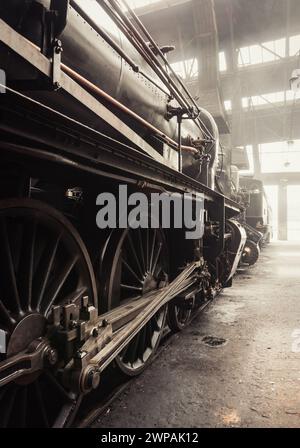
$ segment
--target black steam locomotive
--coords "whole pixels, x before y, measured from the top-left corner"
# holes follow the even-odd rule
[[[221,289],[230,286],[244,250],[246,232],[239,218],[245,208],[229,195],[224,195],[216,184],[220,162],[218,129],[211,115],[197,104],[167,61],[168,47],[159,47],[124,0],[5,0],[0,3],[0,114],[0,184],[0,426],[33,427],[69,426],[83,395],[99,387],[103,370],[112,362],[127,375],[136,375],[146,367],[158,346],[166,322],[173,331],[179,331],[188,323],[194,311],[207,305]],[[184,230],[173,225],[168,230],[160,224],[154,228],[109,228],[100,230],[96,225],[97,197],[102,191],[115,195],[122,184],[131,194],[142,192],[148,197],[153,193],[202,195],[204,207],[204,232],[200,239],[186,240]]]

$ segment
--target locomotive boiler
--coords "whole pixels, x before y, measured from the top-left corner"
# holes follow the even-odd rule
[[[172,331],[179,331],[189,323],[193,312],[206,306],[222,289],[231,285],[244,249],[247,234],[238,219],[244,207],[216,187],[219,146],[218,128],[211,115],[197,104],[181,80],[174,72],[167,59],[171,46],[159,47],[124,0],[6,0],[0,4],[0,67],[2,76],[0,100],[0,171],[0,264],[0,425],[8,427],[45,427],[70,426],[83,396],[101,385],[101,373],[111,364],[129,376],[141,373],[152,359],[167,324]],[[202,195],[204,211],[203,235],[197,239],[186,240],[185,229],[173,225],[165,229],[160,221],[155,228],[125,227],[96,228],[97,197],[103,192],[116,196],[120,186],[125,186],[130,194],[143,193],[149,198],[151,194]]]

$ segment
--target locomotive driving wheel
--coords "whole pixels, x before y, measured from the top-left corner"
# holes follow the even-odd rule
[[[168,253],[165,238],[161,229],[127,229],[123,231],[113,231],[109,237],[102,255],[100,280],[104,291],[101,300],[107,303],[108,310],[136,299],[167,284],[169,271],[168,264]],[[167,312],[167,305],[165,305],[152,317],[117,357],[115,361],[119,369],[128,376],[134,376],[140,374],[150,362],[159,344],[164,329]]]
[[[87,296],[91,305],[95,305],[96,291],[92,268],[84,245],[74,228],[60,213],[40,202],[29,199],[12,199],[0,202],[0,365],[13,359],[33,345],[32,353],[38,345],[38,341],[49,339],[51,344],[46,353],[47,360],[40,369],[11,381],[0,387],[0,427],[56,427],[67,426],[75,412],[80,401],[80,396],[72,393],[63,386],[59,373],[65,366],[66,361],[57,345],[52,341],[48,331],[53,307],[77,301],[80,296]]]

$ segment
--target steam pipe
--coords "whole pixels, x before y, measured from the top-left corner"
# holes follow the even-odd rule
[[[140,68],[126,53],[103,29],[97,25],[95,21],[89,16],[85,12],[80,5],[77,4],[75,0],[70,0],[70,4],[79,15],[82,16],[85,21],[106,41],[107,41],[110,46],[130,65],[134,72],[139,73],[152,83],[166,95],[169,96],[169,92],[167,92],[151,78],[147,74],[143,72]]]
[[[215,178],[217,169],[218,159],[218,153],[220,142],[219,135],[219,131],[216,123],[212,115],[205,109],[199,108],[204,123],[210,132],[213,138],[210,149],[206,152],[211,156],[209,163],[208,181],[207,186],[214,190],[215,188]]]
[[[146,61],[153,70],[157,75],[163,82],[163,83],[168,85],[173,96],[183,108],[188,108],[188,104],[179,94],[175,85],[170,77],[158,67],[154,62],[154,56],[151,51],[151,56],[149,56],[149,49],[141,37],[133,27],[131,23],[129,22],[125,16],[125,25],[122,24],[116,16],[114,11],[107,5],[105,1],[100,3],[100,0],[96,0],[106,11],[119,28],[121,28],[124,33],[129,41]],[[123,13],[121,9],[113,2],[117,11],[122,15]],[[133,36],[138,39],[142,42],[142,46],[140,46],[140,43],[135,40]],[[130,28],[128,31],[128,25]]]
[[[61,63],[61,67],[62,71],[78,82],[82,86],[91,91],[105,100],[123,112],[130,116],[152,132],[155,135],[159,137],[166,143],[171,147],[178,151],[179,150],[178,145],[175,141],[166,135],[150,123],[130,109],[112,97],[104,91],[72,69],[65,64]],[[192,146],[188,146],[182,145],[180,150],[194,155],[198,154],[198,150]],[[28,42],[35,48],[41,51],[41,48],[39,47],[31,41],[27,39]]]
[[[137,121],[142,125],[153,132],[153,134],[158,136],[169,145],[177,150],[179,150],[178,144],[158,129],[121,103],[109,95],[101,89],[69,67],[62,63],[61,65],[62,70],[71,77],[84,87],[109,102],[120,110],[133,118]],[[195,147],[187,146],[182,145],[181,150],[195,155],[199,152]]]
[[[168,67],[171,72],[185,92],[188,96],[188,97],[192,102],[192,104],[196,107],[197,111],[201,112],[201,109],[197,104],[184,84],[181,80],[177,75],[173,69],[159,47],[154,40],[141,21],[130,6],[128,4],[126,0],[122,0],[124,4],[132,16],[134,20],[143,32],[151,44],[159,54],[163,61]],[[169,79],[171,83],[172,82],[173,82],[170,77]],[[209,134],[209,129],[205,129]],[[213,137],[213,135],[209,135],[209,137]],[[175,87],[177,86],[174,83]],[[116,3],[115,0],[114,3]]]

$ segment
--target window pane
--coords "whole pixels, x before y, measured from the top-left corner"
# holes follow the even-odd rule
[[[265,107],[270,106],[273,104],[279,103],[283,103],[285,100],[285,92],[281,91],[282,92],[276,92],[264,94],[259,96],[255,96],[247,98],[243,98],[242,101],[242,105],[244,108],[251,107]],[[287,99],[293,99],[295,98],[290,96],[294,93],[293,92],[289,92],[291,93],[287,94]],[[299,91],[296,95],[296,99],[298,96],[300,99],[300,93]]]
[[[286,97],[287,101],[294,101],[298,99],[300,99],[300,91],[295,92],[291,90],[290,90],[286,92]]]
[[[287,187],[288,203],[288,241],[300,241],[300,185],[290,185]]]
[[[239,66],[259,64],[273,61],[278,60],[286,55],[286,39],[282,38],[274,41],[265,42],[261,44],[258,44],[247,47],[240,48],[238,62]]]
[[[222,73],[223,72],[227,70],[227,65],[225,52],[220,52],[219,55],[219,69]]]
[[[272,217],[271,222],[273,233],[273,240],[277,240],[278,236],[278,186],[272,186],[274,185],[270,186],[266,186],[264,187],[268,202],[272,210]]]
[[[262,172],[268,173],[273,172],[291,172],[300,171],[300,140],[296,140],[291,143],[285,142],[277,142],[265,144],[260,145],[260,149],[261,161]]]
[[[280,56],[281,57],[285,57],[286,55],[286,39],[284,38],[275,41],[275,47],[274,49],[276,54]]]
[[[232,104],[231,100],[228,100],[224,101],[224,106],[226,111],[228,111],[232,110]]]
[[[262,44],[264,48],[263,49],[263,62],[266,62],[273,61],[276,59],[275,52],[275,42],[273,41],[269,42],[267,42]]]
[[[290,56],[294,56],[299,52],[300,48],[300,35],[297,35],[290,38]]]
[[[134,9],[142,7],[148,5],[160,2],[162,0],[127,0],[128,3],[130,7]]]
[[[198,60],[196,59],[188,59],[190,60],[181,61],[171,64],[172,67],[176,74],[182,78],[185,79],[193,78],[198,76]]]
[[[244,47],[246,48],[242,48],[239,50],[239,54],[238,61],[239,65],[249,65],[250,63],[250,56],[249,47]]]
[[[262,63],[262,49],[259,45],[255,45],[250,47],[250,62],[251,64],[255,64]]]

